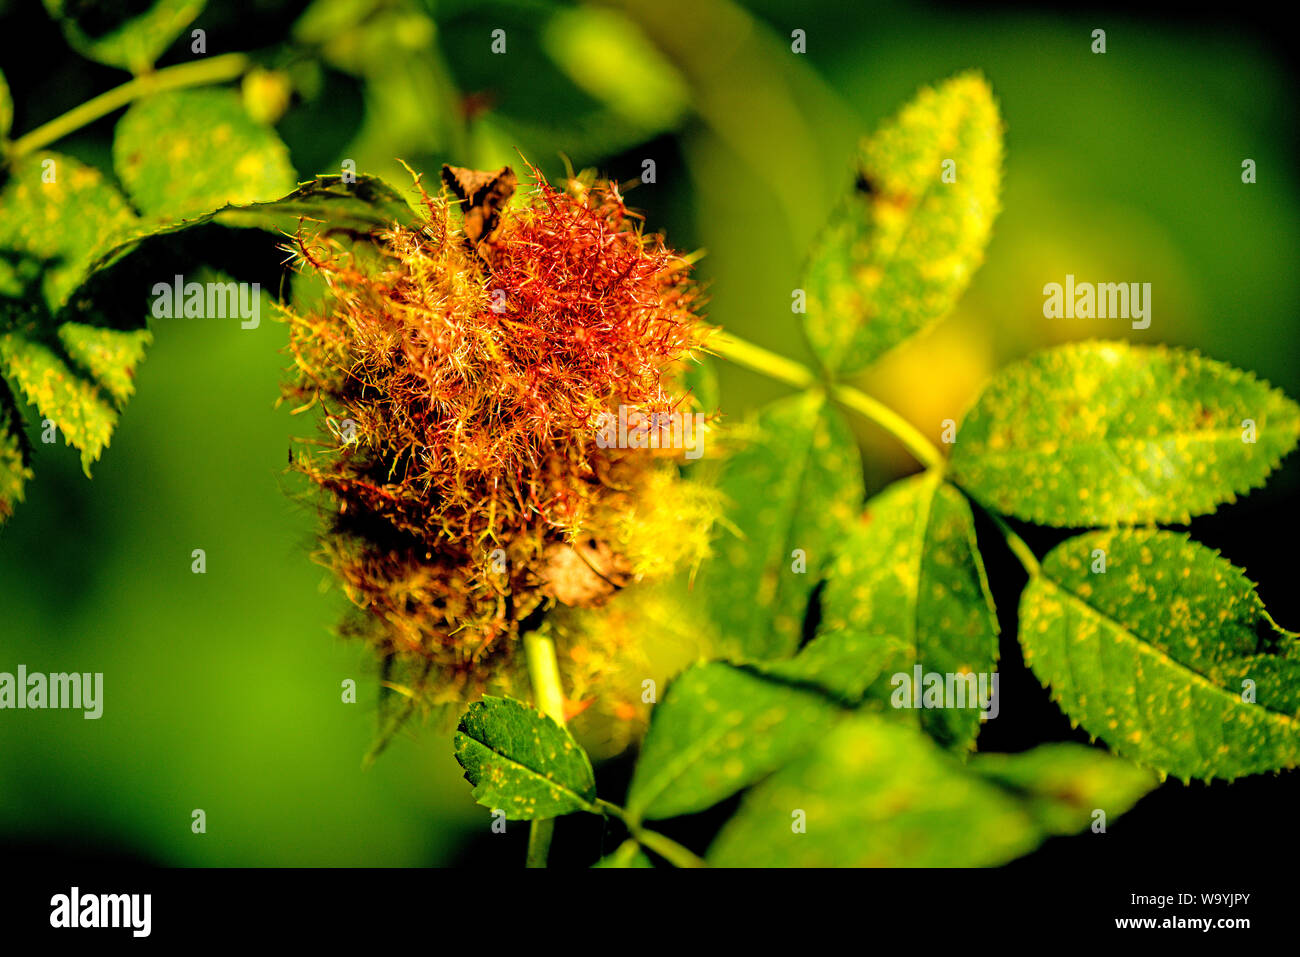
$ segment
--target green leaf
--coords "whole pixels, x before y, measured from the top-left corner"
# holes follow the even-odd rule
[[[936,473],[926,473],[896,482],[870,501],[861,519],[848,529],[843,546],[828,574],[822,601],[824,627],[848,629],[858,634],[887,636],[871,649],[881,675],[870,693],[879,700],[889,700],[893,674],[904,673],[912,680],[914,667],[920,665],[924,674],[993,674],[998,654],[998,625],[976,541],[972,514],[966,499]],[[901,709],[897,715],[913,720],[942,744],[963,750],[972,747],[982,724],[978,697],[967,707]]]
[[[1021,598],[1020,637],[1026,662],[1074,722],[1121,754],[1178,778],[1229,778],[1300,764],[1300,648],[1294,635],[1275,626],[1246,575],[1216,553],[1178,533],[1154,530],[1119,530],[1075,536],[1053,549]]]
[[[137,101],[117,124],[113,145],[114,168],[138,208],[149,216],[168,221],[193,218],[231,204],[240,205],[276,199],[293,189],[297,180],[286,148],[272,128],[258,123],[249,116],[238,93],[230,89],[194,89],[162,93]]]
[[[613,117],[639,130],[647,138],[676,124],[686,114],[690,96],[689,87],[675,68],[643,34],[634,22],[616,11],[596,9],[560,9],[548,19],[541,32],[541,43],[551,58],[577,86],[607,107]]]
[[[568,731],[549,717],[517,700],[485,695],[462,715],[454,741],[456,758],[464,769],[477,803],[493,809],[503,809],[508,820],[528,820],[554,817],[578,811],[593,811],[596,794],[593,770],[587,756]]]
[[[890,122],[864,143],[860,155],[857,187],[844,198],[811,251],[803,285],[807,295],[806,331],[813,349],[827,368],[847,374],[861,369],[896,345],[947,315],[980,265],[998,211],[1003,154],[1001,121],[988,83],[976,73],[963,73],[933,88],[925,88]],[[955,182],[943,182],[944,163],[953,160]]]
[[[598,868],[654,868],[653,862],[634,839],[628,839],[613,852],[598,861],[592,866]]]
[[[418,218],[410,204],[399,191],[376,177],[357,175],[354,182],[346,183],[339,175],[326,175],[306,182],[287,195],[274,201],[243,206],[227,206],[213,214],[213,221],[225,226],[264,229],[293,233],[302,220],[319,222],[325,228],[366,232],[390,228],[395,224],[408,225]]]
[[[1001,371],[983,392],[960,426],[951,461],[953,479],[992,508],[1042,525],[1075,526],[1188,521],[1260,485],[1300,437],[1300,406],[1252,375],[1186,350],[1131,346],[1122,342],[1083,342],[1046,350]]]
[[[60,308],[83,279],[98,256],[138,231],[140,224],[123,197],[95,169],[67,156],[50,152],[18,158],[0,195],[0,249],[39,259],[47,266],[42,280],[45,299],[51,310]]]
[[[13,254],[0,260],[0,371],[79,449],[86,474],[109,442],[120,408],[134,391],[134,375],[151,335],[140,327],[148,314],[150,289],[157,278],[200,264],[216,237],[193,230],[209,225],[293,233],[306,221],[311,229],[335,229],[363,235],[417,218],[402,195],[376,178],[360,177],[350,185],[337,176],[316,178],[273,202],[223,207],[196,219],[149,230],[97,171],[58,153],[19,159],[0,196],[0,251]],[[31,474],[14,401],[7,388],[0,392],[0,416],[11,421],[0,433],[0,521],[11,512]],[[54,183],[44,183],[45,160],[53,160]],[[45,295],[31,294],[34,284],[43,284]]]
[[[692,666],[671,684],[663,701],[656,705],[629,790],[626,811],[632,820],[668,818],[709,808],[787,761],[818,737],[837,719],[841,710],[819,695],[784,685],[729,664],[718,662]]]
[[[22,422],[14,397],[4,379],[0,377],[0,524],[4,523],[12,514],[14,506],[22,501],[25,483],[34,476],[27,464],[27,451],[22,434]]]
[[[792,658],[751,664],[751,669],[766,676],[814,690],[847,707],[855,707],[861,703],[871,685],[891,658],[899,653],[900,641],[885,635],[866,634],[843,628],[824,629]]]
[[[69,3],[64,0],[43,0],[51,16],[60,23],[70,45],[88,59],[140,73],[149,68],[204,8],[204,0],[156,0],[141,14],[116,22],[94,4]]]
[[[398,192],[378,179],[358,176],[355,183],[345,183],[335,174],[308,182],[279,200],[242,206],[229,206],[189,221],[171,224],[120,244],[99,257],[90,268],[90,275],[75,299],[91,304],[98,320],[114,325],[131,325],[151,307],[148,293],[160,276],[166,279],[178,271],[188,271],[225,244],[242,244],[247,241],[236,233],[223,237],[214,227],[259,229],[292,237],[301,229],[310,236],[317,231],[335,230],[357,239],[399,223],[406,225],[417,220],[417,215]],[[307,274],[294,277],[293,292],[297,298],[300,287],[311,283],[313,277]]]
[[[725,516],[740,535],[723,533],[712,559],[702,566],[699,587],[708,596],[723,637],[733,642],[742,657],[760,659],[787,656],[798,647],[809,596],[839,543],[840,531],[855,513],[863,497],[861,462],[852,434],[840,414],[820,394],[808,392],[766,406],[752,427],[752,443],[729,457],[719,485],[731,504]],[[802,572],[795,570],[800,559],[807,565]]]
[[[13,112],[13,104],[12,97],[3,72],[0,72],[0,140],[7,139],[12,128]]]
[[[1095,810],[1104,811],[1107,822],[1127,811],[1142,797],[1159,784],[1156,773],[1094,747],[1071,743],[1051,743],[1017,754],[979,753],[969,758],[969,768],[1021,797],[1042,829],[1051,834],[1071,834],[1091,826]]]
[[[89,477],[91,464],[97,461],[108,444],[118,419],[118,411],[110,395],[106,396],[96,382],[75,372],[54,349],[12,333],[0,334],[0,363],[30,403],[34,405],[42,416],[50,419],[64,436],[68,444],[80,450],[83,470]],[[137,341],[129,344],[123,343],[114,360],[107,360],[113,372],[129,376],[134,366],[125,366],[118,370],[111,362],[126,361],[130,355],[142,356],[143,342]]]
[[[124,331],[86,325],[74,322],[65,322],[59,328],[58,335],[69,356],[104,388],[120,407],[134,394],[134,370],[143,359],[145,350],[152,341],[152,334],[146,329]]]
[[[974,773],[916,729],[872,715],[859,714],[840,723],[814,747],[751,790],[710,847],[706,859],[712,865],[724,867],[986,866],[999,864],[1032,850],[1044,835],[1024,805],[999,786]]]
[[[61,154],[47,153],[17,160],[0,196],[0,251],[8,253],[0,277],[0,371],[81,453],[82,468],[87,474],[108,443],[118,416],[118,407],[131,393],[131,378],[149,340],[147,331],[124,332],[59,321],[71,293],[85,279],[96,257],[115,242],[136,232],[140,224],[121,195],[94,169]],[[23,483],[31,476],[21,438],[21,417],[7,388],[0,409],[8,427],[0,438],[0,520],[8,515],[21,496]],[[143,304],[129,322],[139,325],[145,316]]]
[[[366,233],[386,229],[397,223],[408,225],[417,218],[412,208],[397,190],[377,178],[358,175],[355,183],[344,183],[340,175],[328,175],[307,182],[281,198],[267,202],[227,206],[187,221],[158,227],[118,245],[102,255],[93,263],[92,273],[114,267],[123,259],[154,247],[169,248],[176,234],[208,224],[237,228],[248,228],[293,235],[305,222],[315,228]]]

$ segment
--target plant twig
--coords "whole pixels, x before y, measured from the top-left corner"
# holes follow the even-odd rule
[[[720,331],[713,334],[707,341],[707,348],[737,364],[798,388],[810,388],[818,383],[818,377],[802,364],[738,338],[726,332]]]
[[[861,414],[889,432],[921,463],[929,469],[943,471],[946,465],[945,456],[933,442],[896,412],[876,399],[849,385],[831,382],[827,387],[830,394],[843,405]],[[817,384],[817,377],[803,365],[720,331],[709,340],[710,347],[718,354],[745,367],[798,388],[808,388]],[[995,512],[966,492],[998,527],[1009,548],[1032,578],[1040,573],[1040,563],[1026,542]]]
[[[943,454],[924,434],[887,406],[857,389],[840,383],[831,383],[828,388],[831,395],[843,405],[856,411],[891,433],[920,462],[930,469],[943,469],[945,462]],[[718,332],[708,340],[709,347],[718,354],[742,366],[798,388],[808,388],[818,384],[818,376],[801,364],[724,332]]]
[[[536,708],[564,727],[564,701],[554,641],[548,636],[536,630],[524,634],[524,650]],[[526,866],[531,868],[546,867],[555,823],[555,819],[536,819],[531,822],[526,861]]]
[[[621,807],[610,802],[598,799],[596,803],[597,807],[613,815],[623,822],[633,839],[646,848],[654,852],[677,868],[708,868],[707,862],[686,848],[662,834],[642,828],[639,823],[631,819]]]
[[[526,868],[546,868],[547,864],[550,846],[554,832],[555,818],[537,819],[530,822],[530,826],[525,864]]]
[[[969,499],[975,502],[980,508],[994,523],[1002,534],[1009,549],[1016,557],[1031,579],[1037,576],[1041,570],[1039,561],[1028,545],[1010,526],[1000,515],[974,497],[970,492],[963,489]]]
[[[250,60],[244,53],[229,53],[194,62],[176,65],[141,76],[91,99],[13,141],[8,150],[9,161],[36,151],[146,95],[163,91],[225,82],[238,78],[249,68]]]
[[[943,471],[947,461],[936,445],[904,418],[884,404],[855,388],[841,384],[832,384],[830,392],[842,404],[858,412],[889,432],[920,462],[928,468]]]

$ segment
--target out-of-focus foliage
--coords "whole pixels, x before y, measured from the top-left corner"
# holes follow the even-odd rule
[[[884,701],[892,694],[889,677],[921,665],[924,672],[990,674],[997,670],[998,625],[976,540],[973,516],[964,496],[935,473],[901,480],[871,499],[840,545],[822,600],[823,628],[849,628],[860,633],[892,636],[889,641],[875,643],[874,654],[886,656],[880,667],[884,677],[873,691]],[[939,741],[958,750],[972,749],[982,721],[978,709],[942,709],[901,711]]]
[[[278,199],[294,188],[297,178],[289,162],[288,151],[273,130],[250,117],[240,97],[233,90],[178,90],[137,101],[119,121],[113,145],[114,168],[139,212],[164,222],[193,218],[227,205],[241,205]]]
[[[847,866],[925,867],[930,866],[987,866],[1005,862],[1026,852],[1051,834],[1085,829],[1095,806],[1115,817],[1133,805],[1154,783],[1152,775],[1099,751],[1056,752],[1059,763],[1033,753],[1000,756],[1000,778],[981,774],[977,765],[964,766],[917,731],[874,716],[860,716],[836,726],[818,745],[752,790],[709,849],[708,860],[718,866],[842,867]],[[1042,798],[1015,781],[1021,763],[1042,774],[1044,764],[1055,764],[1060,777],[1088,780],[1096,803],[1086,806],[1066,798],[1044,808]],[[1070,782],[1056,793],[1070,794]]]
[[[809,596],[829,558],[838,533],[863,497],[857,453],[842,414],[818,395],[811,393],[770,405],[747,432],[752,440],[730,456],[719,484],[729,503],[727,514],[733,529],[718,540],[718,556],[703,570],[699,587],[708,594],[711,613],[740,656],[757,659],[786,657],[797,647]],[[799,566],[806,571],[791,574]]]
[[[59,22],[70,45],[91,60],[137,73],[146,72],[177,37],[204,9],[205,0],[156,0],[150,3],[82,3],[75,0],[44,0],[47,11]]]

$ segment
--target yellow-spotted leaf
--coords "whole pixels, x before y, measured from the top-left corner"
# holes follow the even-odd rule
[[[145,215],[163,223],[197,217],[230,204],[241,205],[278,199],[293,189],[297,180],[286,147],[273,129],[250,118],[238,93],[227,89],[202,89],[167,92],[142,99],[133,105],[118,123],[113,144],[114,167],[133,201]]]
[[[788,761],[820,736],[840,717],[841,709],[818,693],[796,687],[730,664],[715,662],[691,667],[671,684],[663,702],[656,706],[629,791],[626,810],[633,819],[665,818],[705,810]]]
[[[70,45],[88,59],[140,73],[149,69],[203,9],[205,0],[155,0],[151,3],[112,4],[71,2],[67,0],[43,0],[51,16],[59,22]]]
[[[703,566],[696,586],[706,595],[722,635],[734,643],[735,654],[748,659],[778,658],[791,654],[798,646],[809,598],[841,537],[840,532],[856,512],[864,495],[861,463],[852,435],[839,412],[818,393],[808,392],[768,405],[751,425],[748,444],[729,457],[719,484],[730,504],[725,517],[729,528],[715,545],[715,556]]]
[[[11,94],[3,73],[0,71],[0,140],[7,138],[11,129],[13,117],[13,104]]]
[[[1087,533],[1067,540],[1049,553],[1021,598],[1020,637],[1026,662],[1072,720],[1122,755],[1182,779],[1229,778],[1296,766],[1300,761],[1300,646],[1295,635],[1275,625],[1246,575],[1215,552],[1179,533],[1146,529]]]
[[[22,432],[22,420],[17,408],[17,404],[4,379],[0,376],[0,524],[12,515],[14,506],[22,501],[25,483],[34,476],[27,462],[28,457]]]
[[[63,154],[48,152],[22,157],[14,163],[0,193],[0,252],[9,252],[41,262],[45,267],[41,289],[51,311],[62,307],[100,255],[140,231],[140,223],[121,194],[97,170]]]
[[[1031,851],[1050,835],[1079,832],[1089,825],[1094,808],[1105,809],[1109,821],[1126,811],[1155,784],[1155,775],[1102,752],[1073,745],[1051,745],[1021,754],[977,756],[967,763],[944,751],[917,730],[873,715],[860,714],[839,723],[805,752],[752,789],[708,850],[707,862],[724,867],[966,867],[999,865]]]
[[[90,476],[90,468],[108,445],[118,417],[118,411],[112,393],[92,379],[78,373],[51,346],[28,340],[14,333],[0,334],[0,363],[28,402],[34,406],[42,418],[50,420],[69,444],[80,451],[83,470]],[[123,350],[127,353],[135,352],[135,343]]]
[[[1064,835],[1081,831],[1093,823],[1095,813],[1100,809],[1108,822],[1126,811],[1159,784],[1159,777],[1151,770],[1110,754],[1101,748],[1058,741],[1015,754],[979,753],[971,756],[967,767],[1021,797],[1042,828],[1048,833]]]
[[[462,716],[455,735],[455,755],[473,789],[475,800],[487,808],[503,810],[507,820],[528,820],[554,817],[578,811],[595,812],[596,791],[593,770],[586,754],[566,729],[533,707],[514,699],[484,695],[481,701],[473,703]]]
[[[1188,350],[1131,346],[1122,342],[1081,342],[1045,350],[999,372],[960,425],[950,468],[955,481],[992,508],[1036,523],[1063,526],[1186,522],[1260,485],[1300,438],[1300,406],[1252,375]]]
[[[811,251],[804,279],[807,302],[805,325],[810,343],[826,367],[847,374],[863,368],[891,348],[948,314],[980,265],[998,211],[1003,155],[1001,120],[988,83],[976,73],[963,73],[933,88],[925,88],[896,116],[862,145],[856,186],[842,201]]]
[[[152,341],[152,334],[146,329],[125,331],[86,325],[73,322],[64,322],[59,329],[59,337],[69,356],[98,382],[120,407],[134,394],[134,381],[135,369],[143,359],[146,348]]]
[[[897,716],[913,720],[942,744],[960,749],[972,748],[981,725],[981,687],[991,707],[998,650],[998,628],[968,501],[936,473],[927,473],[898,481],[869,501],[862,517],[849,528],[835,562],[829,570],[822,600],[823,628],[886,636],[873,645],[873,655],[881,658],[871,696],[882,701],[904,700],[910,706],[896,710]],[[919,692],[932,674],[939,675],[945,689],[961,692],[961,700],[940,702],[942,707],[910,707],[923,699],[897,692],[904,684],[899,675]],[[915,675],[919,666],[924,682],[917,686]]]

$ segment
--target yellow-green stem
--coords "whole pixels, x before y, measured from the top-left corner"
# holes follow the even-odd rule
[[[646,848],[654,852],[678,868],[707,868],[709,864],[686,848],[662,834],[642,828],[639,822],[630,818],[621,807],[605,800],[596,800],[597,807],[619,818],[626,826],[633,839]]]
[[[857,389],[840,383],[831,383],[828,387],[830,394],[843,405],[858,412],[888,431],[905,446],[914,457],[928,468],[943,468],[945,460],[938,448],[922,433],[890,408]],[[740,365],[798,388],[808,388],[819,384],[818,376],[801,364],[724,332],[718,332],[709,339],[708,346],[716,353]]]
[[[1002,534],[1008,547],[1020,562],[1031,579],[1040,574],[1040,563],[1028,545],[1009,525],[1004,519],[982,503],[978,503],[982,509],[998,527]]]
[[[167,68],[138,77],[83,103],[12,142],[7,152],[9,161],[41,149],[77,130],[129,104],[142,96],[163,91],[219,83],[236,79],[248,69],[251,60],[243,53],[230,53]]]
[[[564,727],[564,699],[554,641],[539,631],[531,631],[524,634],[524,651],[536,707]],[[526,867],[545,867],[554,830],[555,819],[540,819],[531,821],[526,861]]]
[[[876,399],[853,387],[831,381],[826,387],[830,395],[844,406],[861,414],[889,432],[920,462],[929,469],[943,471],[946,465],[946,458],[933,442],[896,412]],[[797,388],[809,388],[817,385],[819,380],[811,371],[801,364],[724,332],[717,332],[708,342],[713,351],[738,364]],[[1036,576],[1040,570],[1039,562],[1030,548],[999,515],[981,503],[977,502],[999,528],[1009,548],[1031,577]]]
[[[808,369],[799,363],[743,340],[723,331],[717,331],[708,340],[706,348],[740,365],[798,388],[808,388],[818,384],[818,378]]]
[[[833,384],[830,388],[832,396],[845,406],[860,413],[891,433],[914,457],[928,468],[943,471],[947,462],[942,453],[924,434],[887,406],[863,392],[847,385]]]

